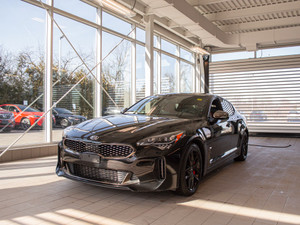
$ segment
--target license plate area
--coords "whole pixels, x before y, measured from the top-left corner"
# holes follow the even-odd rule
[[[81,153],[80,155],[80,159],[83,161],[94,163],[95,163],[99,164],[101,161],[101,159],[99,155],[95,154],[85,153]]]

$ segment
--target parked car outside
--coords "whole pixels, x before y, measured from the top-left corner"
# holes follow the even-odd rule
[[[14,114],[0,107],[0,133],[3,132],[9,132],[13,129],[15,125]]]
[[[86,117],[78,115],[74,115],[72,112],[67,109],[63,108],[59,108],[55,107],[54,109],[53,107],[53,112],[52,112],[55,117],[56,122],[56,126],[58,126],[64,128],[69,127],[67,126],[75,125],[82,122],[86,121],[87,119]]]
[[[226,100],[216,95],[202,94],[168,94],[146,97],[118,115],[111,115],[86,121],[75,126],[70,126],[64,130],[62,140],[58,146],[58,161],[56,173],[67,178],[104,187],[125,189],[135,191],[153,191],[172,190],[187,196],[195,193],[203,176],[233,159],[242,161],[246,159],[248,150],[248,128],[243,116]]]
[[[16,104],[2,104],[4,105],[0,105],[0,107],[5,109],[13,113],[14,115],[15,121],[15,125],[20,128],[24,130],[26,130],[36,122],[44,113],[40,111],[37,109],[30,107],[26,108],[28,107],[26,105]],[[36,127],[41,128],[44,120],[44,118],[42,118],[36,125]],[[53,116],[53,124],[55,124],[55,119]]]
[[[263,112],[265,111],[259,110],[255,110],[251,112],[250,117],[250,121],[258,122],[262,122],[267,121],[267,115]]]
[[[300,122],[300,111],[296,110],[291,110],[288,115],[287,121],[291,123],[297,122],[296,123]]]

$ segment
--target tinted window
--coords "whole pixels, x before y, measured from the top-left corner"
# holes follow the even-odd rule
[[[16,111],[17,113],[19,111],[16,107],[12,106],[10,106],[8,110],[12,112]]]
[[[227,101],[223,99],[222,103],[223,111],[227,112],[229,115],[230,116],[232,116],[233,115],[235,111],[233,106]]]
[[[208,103],[208,98],[203,96],[194,96],[182,95],[184,96],[176,95],[171,95],[169,96],[157,96],[144,99],[134,105],[126,111],[126,114],[141,114],[155,116],[159,116],[189,118],[194,118],[201,117],[205,114],[206,106]]]
[[[64,108],[55,108],[54,110],[59,114],[72,114],[72,112]]]
[[[30,107],[26,109],[27,106],[19,105],[18,106],[23,112],[25,109],[25,112],[41,112],[38,110]]]

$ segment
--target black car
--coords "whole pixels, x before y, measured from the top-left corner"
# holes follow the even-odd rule
[[[58,147],[58,163],[56,172],[59,176],[63,176],[71,179],[105,187],[128,189],[134,191],[152,191],[173,190],[180,194],[191,195],[195,192],[203,176],[232,159],[244,161],[247,157],[248,141],[249,136],[247,126],[243,116],[226,100],[218,96],[206,94],[166,94],[147,97],[138,102],[119,115],[113,115],[86,121],[78,125],[65,129],[63,138]]]
[[[56,125],[57,126],[64,128],[69,127],[67,126],[75,125],[82,122],[86,121],[87,119],[86,117],[78,115],[75,115],[70,111],[64,108],[59,108],[55,107],[52,112],[55,117]]]

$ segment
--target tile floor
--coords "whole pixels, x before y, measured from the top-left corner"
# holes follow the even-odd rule
[[[162,225],[175,224],[186,225],[190,224],[219,225],[237,225],[300,224],[300,138],[264,138],[252,137],[250,142],[254,144],[275,145],[293,145],[288,148],[264,148],[251,146],[249,150],[249,156],[246,162],[233,162],[206,177],[201,184],[196,194],[190,197],[175,196],[172,192],[150,193],[134,193],[125,191],[106,189],[92,186],[57,177],[54,172],[56,163],[56,157],[50,157],[12,162],[0,164],[0,224],[103,224],[107,225],[118,224],[129,224],[138,225],[149,224]]]

